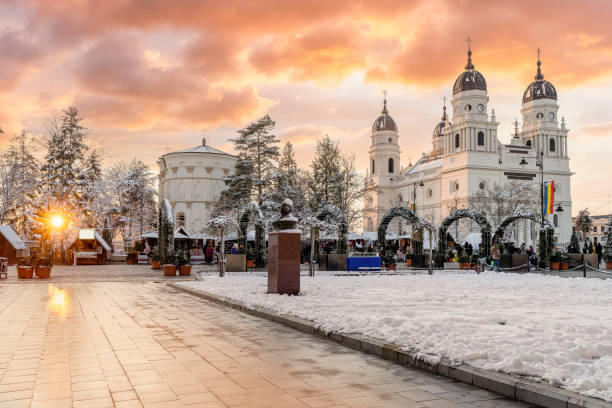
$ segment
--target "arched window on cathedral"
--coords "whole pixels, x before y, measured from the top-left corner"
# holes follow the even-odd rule
[[[455,148],[459,148],[460,146],[460,135],[457,133],[455,136]]]
[[[375,175],[375,159],[372,159],[371,164],[371,174],[374,175]]]
[[[527,140],[526,142],[526,146],[527,146],[531,147],[532,145],[531,140]]]
[[[390,173],[394,173],[394,162],[393,158],[389,158],[388,161],[388,172]]]
[[[549,149],[551,152],[555,152],[555,141],[552,137],[549,141]]]
[[[176,221],[177,227],[184,227],[185,225],[185,215],[181,213],[180,212],[177,216],[177,220]]]
[[[559,225],[559,223],[558,214],[554,214],[553,217],[553,221],[554,227],[558,227]]]
[[[477,137],[477,142],[478,146],[484,146],[485,144],[485,140],[484,133],[481,131],[479,131]]]

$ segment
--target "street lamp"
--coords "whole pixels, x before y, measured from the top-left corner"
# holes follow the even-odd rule
[[[540,168],[541,176],[541,215],[541,220],[542,225],[543,227],[545,218],[544,187],[544,183],[543,178],[544,174],[543,161],[543,152],[540,152],[538,156],[528,157],[523,157],[519,165],[524,166],[529,163],[524,159],[529,158],[534,158],[536,161],[536,166]]]
[[[564,211],[560,204],[559,204],[555,210],[558,213],[562,213]]]

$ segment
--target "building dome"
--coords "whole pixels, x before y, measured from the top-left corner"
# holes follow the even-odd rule
[[[384,101],[384,106],[380,116],[374,121],[372,128],[372,133],[380,131],[390,131],[397,132],[397,127],[394,121],[388,114],[386,103],[387,103],[386,98]]]
[[[433,138],[435,139],[439,137],[443,136],[444,130],[449,127],[450,127],[451,124],[447,117],[446,110],[446,106],[444,106],[443,109],[443,114],[441,120],[435,127],[433,133]]]
[[[460,74],[456,80],[453,87],[453,93],[454,95],[460,92],[472,90],[482,90],[486,92],[487,88],[485,78],[479,71],[475,70],[471,58],[472,53],[471,50],[468,50],[468,61],[465,67],[465,71]]]
[[[557,93],[555,88],[550,82],[545,80],[541,71],[541,62],[538,56],[537,67],[538,65],[536,76],[534,77],[535,81],[530,84],[529,85],[524,92],[522,102],[525,103],[533,100],[542,99],[550,99],[557,100]]]

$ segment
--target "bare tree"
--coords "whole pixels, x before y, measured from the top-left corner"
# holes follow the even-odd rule
[[[526,184],[516,181],[511,181],[503,185],[495,184],[476,193],[471,200],[473,203],[472,207],[483,213],[494,227],[500,224],[505,217],[518,211],[530,211],[536,214],[540,214],[539,208],[540,194],[537,187],[532,185]]]
[[[579,211],[576,220],[576,229],[579,233],[582,240],[586,238],[588,233],[592,230],[592,226],[593,222],[588,208]]]

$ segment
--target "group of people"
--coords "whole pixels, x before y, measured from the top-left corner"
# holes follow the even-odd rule
[[[600,242],[594,243],[587,240],[583,246],[582,251],[583,254],[597,254],[598,258],[598,263],[600,263],[603,255],[603,247]],[[581,252],[579,247],[576,247],[576,245],[571,243],[567,248],[567,253],[579,253]]]

